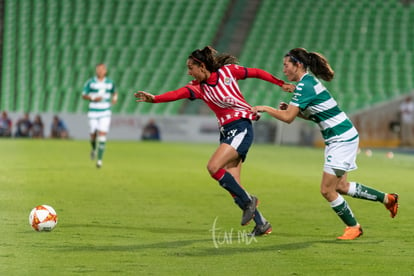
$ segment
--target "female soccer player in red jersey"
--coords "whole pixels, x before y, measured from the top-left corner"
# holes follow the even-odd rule
[[[246,225],[254,218],[256,225],[251,234],[257,236],[271,233],[272,227],[257,209],[258,199],[254,196],[249,194],[240,184],[241,166],[253,141],[253,130],[251,121],[260,119],[255,112],[251,112],[251,107],[244,98],[236,81],[248,78],[258,78],[281,86],[284,91],[292,92],[295,86],[278,79],[264,70],[236,65],[237,59],[233,56],[226,54],[218,54],[216,50],[209,46],[193,51],[187,60],[188,74],[194,77],[193,81],[181,88],[158,95],[153,95],[143,91],[138,91],[135,95],[137,102],[143,102],[158,103],[174,101],[181,99],[202,99],[215,114],[220,126],[220,144],[208,162],[207,169],[212,177],[225,189],[232,195],[236,203],[243,211],[241,225]]]

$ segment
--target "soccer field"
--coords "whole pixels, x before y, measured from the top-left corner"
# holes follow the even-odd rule
[[[358,160],[359,170],[351,173],[349,178],[384,191],[400,193],[400,208],[396,219],[391,219],[387,210],[379,203],[345,197],[364,230],[364,235],[355,241],[336,241],[336,237],[343,233],[344,226],[319,193],[323,153],[323,149],[253,145],[242,172],[242,186],[260,199],[260,209],[273,226],[273,234],[264,237],[246,238],[245,233],[252,231],[253,223],[245,227],[239,226],[241,213],[225,190],[207,174],[206,164],[217,145],[202,144],[123,142],[108,141],[103,167],[97,170],[90,159],[88,141],[16,140],[0,140],[1,163],[0,168],[0,275],[222,275],[414,275],[413,193],[414,155],[395,154],[393,159],[386,158],[385,152],[374,150],[372,158],[360,153]],[[34,232],[28,222],[29,211],[38,204],[48,204],[54,207],[59,217],[58,226],[51,232]]]

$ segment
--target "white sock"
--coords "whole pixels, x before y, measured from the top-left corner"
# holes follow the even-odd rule
[[[338,197],[334,200],[330,202],[329,202],[331,207],[335,207],[340,205],[344,202],[344,198],[339,194],[338,193]]]
[[[349,185],[349,189],[347,193],[350,196],[354,196],[356,192],[356,182],[350,182]]]

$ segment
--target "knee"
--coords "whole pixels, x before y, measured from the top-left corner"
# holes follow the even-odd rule
[[[226,173],[226,170],[222,168],[218,168],[212,167],[207,166],[207,169],[210,174],[210,176],[214,179],[218,181],[222,180],[222,179]]]
[[[329,192],[328,190],[323,187],[320,189],[320,193],[326,200],[328,198]]]
[[[211,162],[210,161],[207,165],[207,169],[210,175],[212,176],[217,173],[220,169],[220,167],[219,167],[213,163]]]
[[[326,187],[321,187],[321,188],[320,192],[323,197],[329,202],[334,201],[337,196],[337,192],[334,190],[329,189]]]

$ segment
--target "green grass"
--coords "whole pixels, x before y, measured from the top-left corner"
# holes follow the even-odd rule
[[[253,145],[243,169],[243,187],[260,198],[260,209],[273,226],[272,235],[246,240],[238,236],[251,230],[253,225],[243,227],[239,226],[241,213],[229,196],[206,172],[206,163],[217,145],[199,144],[123,142],[108,141],[103,169],[98,170],[88,158],[90,144],[86,141],[16,140],[0,140],[1,163],[0,170],[0,275],[106,275],[110,274],[127,275],[413,275],[414,244],[413,193],[414,156],[396,154],[394,159],[387,159],[384,152],[376,151],[371,158],[361,154],[358,158],[359,170],[351,173],[349,178],[388,192],[399,192],[401,200],[399,215],[393,220],[382,204],[346,197],[364,230],[364,236],[354,241],[338,241],[334,238],[342,233],[344,226],[318,192],[323,156],[323,149]],[[39,233],[32,230],[28,223],[30,209],[39,204],[48,204],[56,208],[59,218],[58,226],[51,233]]]

